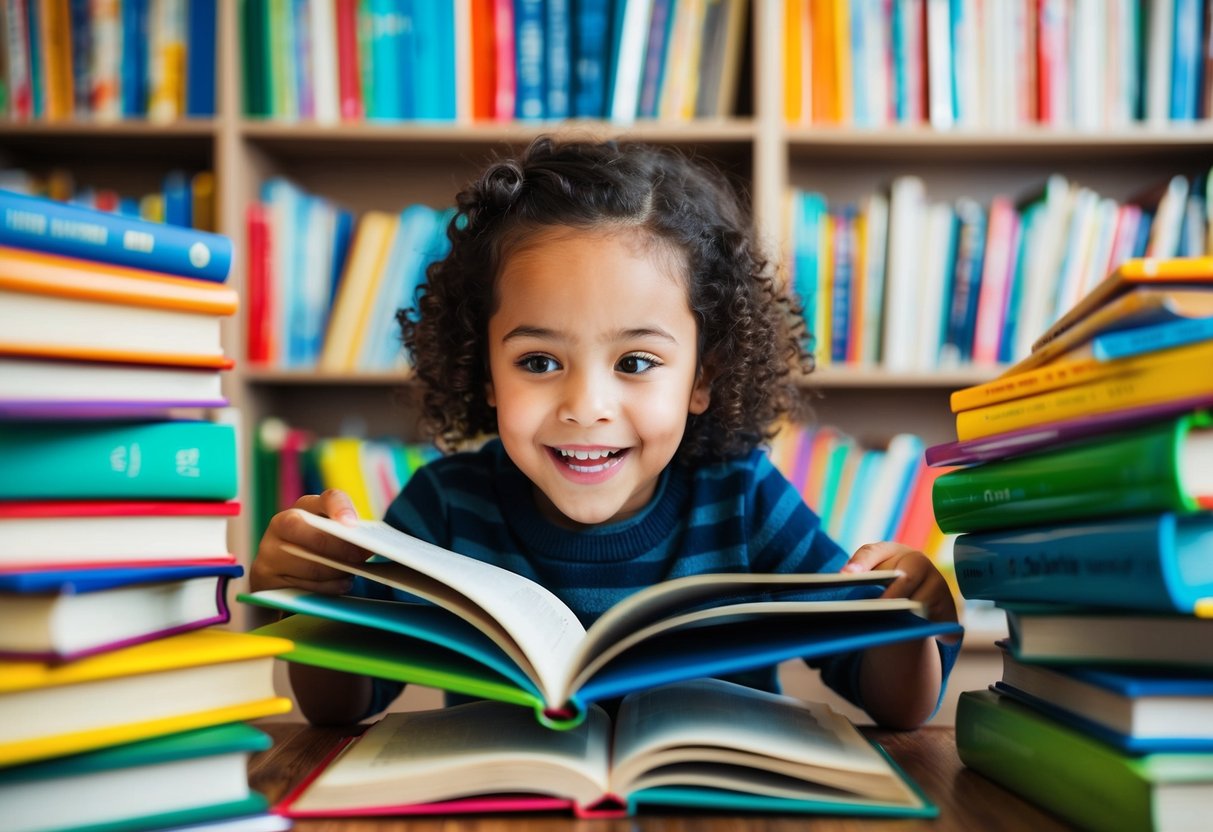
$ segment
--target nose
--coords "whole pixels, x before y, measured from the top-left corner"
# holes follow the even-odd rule
[[[567,372],[561,391],[561,398],[558,414],[561,421],[586,426],[601,422],[609,422],[615,418],[617,411],[617,399],[614,380],[611,373],[602,373],[584,369],[576,369]]]

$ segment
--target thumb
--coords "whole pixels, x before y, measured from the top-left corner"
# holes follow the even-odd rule
[[[866,544],[857,549],[848,562],[839,570],[844,573],[855,573],[871,571],[877,568],[892,556],[898,548],[898,544],[887,542],[880,542]]]

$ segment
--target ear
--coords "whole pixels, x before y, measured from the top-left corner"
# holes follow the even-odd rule
[[[490,380],[485,383],[485,390],[486,400],[490,408],[495,408],[496,404],[495,393],[493,384],[491,380]]]
[[[711,382],[705,370],[701,367],[697,373],[695,382],[691,392],[688,410],[691,415],[700,415],[705,412],[710,403]]]

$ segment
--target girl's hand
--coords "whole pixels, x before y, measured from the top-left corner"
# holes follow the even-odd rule
[[[888,586],[881,597],[890,598],[903,597],[922,602],[930,620],[958,622],[958,616],[954,598],[944,578],[929,558],[921,552],[895,542],[880,542],[862,545],[841,569],[842,573],[851,573],[890,569],[899,571],[903,574]]]
[[[319,495],[307,495],[299,499],[293,507],[275,515],[262,538],[250,571],[250,588],[254,591],[286,587],[292,587],[320,593],[339,594],[349,591],[352,581],[349,574],[291,554],[282,548],[288,542],[335,560],[353,564],[364,562],[372,554],[365,550],[325,534],[309,525],[300,517],[300,509],[350,524],[356,523],[357,515],[348,496],[340,490],[330,489]]]

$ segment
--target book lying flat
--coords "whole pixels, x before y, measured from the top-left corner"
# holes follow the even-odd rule
[[[61,660],[78,658],[228,621],[230,614],[225,595],[230,580],[243,574],[243,567],[237,564],[69,569],[0,573],[0,657]]]
[[[309,525],[389,559],[387,563],[344,564],[289,544],[286,548],[295,554],[417,596],[427,604],[333,598],[286,590],[272,590],[237,596],[242,600],[332,621],[282,621],[257,631],[289,638],[296,646],[286,659],[503,699],[502,687],[515,689],[509,700],[534,706],[541,721],[562,728],[578,723],[590,703],[666,682],[766,667],[796,657],[811,658],[962,631],[957,623],[928,621],[921,603],[904,598],[846,597],[855,587],[874,595],[900,573],[889,571],[852,574],[711,574],[678,578],[643,589],[610,608],[587,630],[565,604],[540,584],[504,569],[421,541],[376,520],[349,526],[303,512]],[[457,677],[476,663],[486,668],[470,691]],[[396,646],[367,632],[369,627],[405,636]],[[442,660],[444,670],[425,681],[414,676]]]
[[[571,811],[581,817],[624,816],[651,807],[685,807],[744,811],[933,817],[938,811],[877,746],[868,742],[851,723],[825,705],[808,703],[718,680],[700,679],[633,693],[623,699],[613,724],[605,710],[593,705],[583,723],[568,732],[552,732],[508,704],[483,701],[434,710],[390,713],[329,758],[275,809],[294,818],[545,811]]]
[[[7,769],[0,771],[0,804],[4,805],[6,832],[112,828],[132,832],[220,820],[265,812],[265,798],[248,788],[247,767],[251,754],[270,748],[270,738],[265,733],[241,722],[178,733]]]

